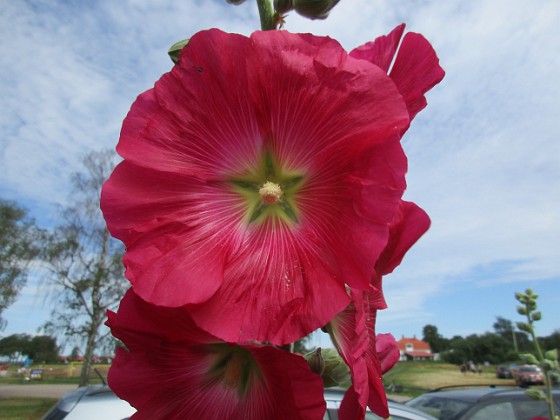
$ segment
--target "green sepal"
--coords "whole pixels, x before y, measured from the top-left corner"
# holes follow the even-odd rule
[[[292,0],[274,0],[273,3],[274,9],[280,14],[284,14],[288,12],[293,9],[293,7]]]
[[[529,353],[525,353],[527,354],[520,354],[519,356],[523,361],[525,364],[536,365],[540,362],[538,360],[533,354]]]
[[[328,348],[326,349],[322,349],[321,354],[324,365],[324,370],[322,376],[323,383],[325,387],[347,386],[351,382],[350,370],[336,350]],[[305,355],[306,359],[311,356],[316,352],[312,352]]]
[[[559,362],[555,361],[544,359],[540,364],[539,366],[545,371],[552,371],[558,368],[558,363]]]
[[[525,392],[527,396],[534,400],[545,400],[546,398],[546,394],[542,391],[534,389],[530,389]]]
[[[522,331],[526,332],[530,334],[532,333],[532,328],[529,324],[522,322],[517,322],[517,327]]]
[[[558,351],[557,349],[553,349],[545,352],[544,357],[547,360],[557,362],[558,360]]]
[[[176,63],[178,62],[181,50],[189,43],[190,39],[191,38],[187,38],[187,39],[182,40],[175,43],[169,48],[168,53],[168,54],[173,62]]]
[[[324,375],[325,367],[325,363],[322,354],[322,350],[320,346],[313,352],[307,353],[304,357],[307,361],[313,373],[314,373],[320,376]]]

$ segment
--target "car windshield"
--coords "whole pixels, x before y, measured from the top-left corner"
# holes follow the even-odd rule
[[[520,368],[520,371],[523,372],[537,372],[540,370],[536,367],[532,366],[530,367],[526,367]]]
[[[416,398],[407,403],[408,406],[413,407],[433,416],[441,420],[450,420],[458,416],[469,409],[471,405],[469,402],[446,398],[441,398],[434,396],[425,395]]]

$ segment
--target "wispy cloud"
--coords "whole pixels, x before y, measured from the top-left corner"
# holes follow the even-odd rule
[[[423,33],[433,44],[448,75],[428,96],[429,107],[417,117],[403,142],[409,157],[408,199],[419,203],[432,216],[432,228],[410,253],[401,267],[386,279],[385,289],[390,307],[379,318],[396,330],[419,333],[422,325],[458,315],[447,313],[448,307],[438,307],[438,295],[459,302],[465,295],[464,284],[509,298],[510,288],[536,285],[550,291],[549,285],[560,283],[560,151],[558,114],[560,99],[560,34],[556,26],[560,16],[557,0],[525,2],[472,0],[468,2],[421,0],[343,0],[325,21],[308,21],[291,12],[287,20],[287,30],[330,35],[349,50],[406,21],[409,30]],[[104,2],[6,2],[0,15],[0,83],[2,111],[0,115],[0,195],[29,204],[34,216],[54,221],[54,207],[67,199],[69,173],[79,170],[80,156],[89,150],[115,147],[121,123],[133,99],[172,67],[165,53],[172,43],[210,26],[247,35],[259,26],[256,9],[251,1],[234,8],[221,0],[188,2],[136,0]],[[560,319],[557,289],[543,300],[549,330],[560,327],[553,319]],[[491,307],[479,309],[491,317],[497,315]]]

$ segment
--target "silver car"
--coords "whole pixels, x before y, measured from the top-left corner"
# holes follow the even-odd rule
[[[120,420],[127,419],[137,411],[125,401],[116,396],[107,385],[94,385],[87,387],[83,387],[67,392],[55,406],[44,416],[43,420]],[[435,418],[420,411],[395,402],[389,401],[389,409],[392,420],[436,420]],[[323,420],[338,420],[338,410],[345,391],[341,389],[326,389],[325,394],[327,409]],[[382,419],[369,411],[365,414],[367,420]]]

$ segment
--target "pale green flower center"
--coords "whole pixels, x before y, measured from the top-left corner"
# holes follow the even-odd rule
[[[287,171],[268,153],[264,153],[258,167],[248,169],[241,174],[232,176],[230,180],[232,187],[242,198],[246,209],[245,216],[246,222],[260,224],[270,219],[281,220],[289,224],[298,223],[297,195],[305,182],[304,172],[294,171]]]
[[[273,182],[267,181],[262,186],[259,190],[259,192],[262,202],[267,205],[272,205],[277,203],[281,199],[283,192],[281,186]]]

